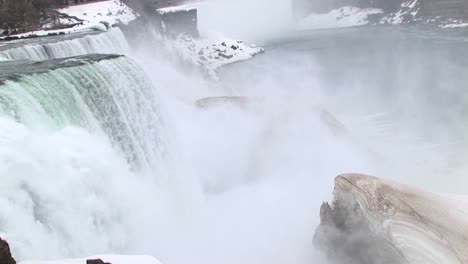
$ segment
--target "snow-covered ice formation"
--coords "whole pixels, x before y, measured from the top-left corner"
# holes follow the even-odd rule
[[[425,191],[379,178],[357,174],[337,176],[335,181],[334,200],[332,205],[325,203],[321,209],[321,223],[316,233],[315,244],[334,256],[349,263],[368,263],[453,264],[468,263],[468,197],[434,193]]]

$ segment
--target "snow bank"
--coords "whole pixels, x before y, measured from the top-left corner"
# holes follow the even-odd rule
[[[55,30],[44,30],[29,32],[23,34],[13,35],[12,36],[20,38],[26,38],[36,36],[41,36],[76,33],[93,30],[107,31],[105,24],[112,26],[120,23],[127,24],[131,21],[137,18],[138,15],[131,9],[119,0],[110,0],[108,1],[96,2],[72,6],[58,10],[59,12],[64,13],[72,17],[76,17],[84,21],[82,24],[73,27]],[[77,21],[73,19],[60,19],[60,23],[66,25],[74,25]],[[6,39],[4,37],[0,39]]]
[[[462,22],[455,22],[457,23],[452,23],[444,25],[439,26],[442,28],[463,28],[468,27],[468,23]]]
[[[101,255],[97,256],[92,256],[87,258],[81,259],[70,259],[51,261],[26,261],[18,263],[20,264],[85,264],[87,259],[101,259],[105,262],[108,262],[114,264],[161,264],[161,262],[150,256],[136,256],[114,255]]]
[[[120,23],[127,24],[131,21],[135,19],[137,16],[134,11],[127,6],[122,2],[118,0],[108,0],[110,1],[105,1],[72,6],[57,10],[60,12],[67,14],[67,15],[77,17],[84,20],[84,25],[95,25],[103,22],[108,24],[112,26]],[[66,19],[65,21],[60,22],[67,23]]]
[[[382,14],[384,10],[373,8],[365,8],[363,9],[355,7],[350,6],[346,6],[338,9],[333,10],[326,14],[312,14],[300,21],[296,27],[297,30],[305,30],[320,29],[337,28],[359,26],[363,25],[368,24],[369,20],[368,19],[369,15]]]
[[[380,20],[380,24],[387,24],[396,25],[412,23],[418,23],[434,25],[438,26],[438,27],[447,29],[452,28],[461,28],[468,27],[468,23],[467,23],[461,19],[456,19],[448,17],[438,16],[426,16],[420,12],[422,8],[422,2],[419,0],[408,0],[410,1],[403,2],[398,11],[394,13],[389,14],[385,16]]]
[[[24,38],[39,37],[44,36],[59,35],[84,32],[93,30],[106,31],[107,29],[105,25],[101,24],[94,24],[96,25],[81,26],[77,26],[72,28],[68,28],[56,30],[42,30],[23,33],[21,34],[11,35],[7,37],[0,37],[0,40],[3,40],[10,37],[20,38],[18,39]]]
[[[194,38],[189,35],[181,35],[174,41],[167,41],[167,48],[173,49],[185,60],[193,64],[201,67],[208,72],[209,75],[216,78],[216,71],[222,66],[233,63],[250,59],[256,55],[263,52],[263,48],[253,45],[249,45],[242,41],[234,40],[219,36],[207,36],[199,38]]]

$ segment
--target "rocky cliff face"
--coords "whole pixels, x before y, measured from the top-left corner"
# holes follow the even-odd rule
[[[393,264],[397,263],[402,264],[408,263],[404,257],[392,243],[384,232],[382,228],[376,225],[375,221],[368,216],[368,212],[362,206],[360,201],[354,197],[352,193],[342,190],[341,187],[351,184],[346,178],[338,177],[336,180],[336,185],[333,204],[325,203],[321,206],[320,214],[321,224],[317,229],[314,239],[314,243],[316,247],[324,252],[328,256],[339,263],[360,264]]]
[[[317,230],[314,241],[317,248],[321,249],[331,258],[341,263],[370,264],[393,264],[397,263],[420,264],[464,264],[468,263],[468,250],[466,246],[468,242],[468,198],[431,193],[370,176],[353,174],[336,177],[335,183],[334,200],[332,205],[325,203],[321,209],[321,223]]]

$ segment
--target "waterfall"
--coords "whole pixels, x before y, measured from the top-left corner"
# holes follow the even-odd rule
[[[161,143],[162,123],[158,98],[152,86],[140,68],[127,58],[114,55],[95,55],[91,57],[78,57],[70,59],[34,63],[34,67],[41,69],[39,74],[23,75],[12,80],[5,81],[0,86],[0,112],[30,127],[43,127],[60,129],[64,127],[73,126],[83,127],[91,131],[102,131],[110,138],[111,142],[121,150],[131,165],[138,168],[152,166],[149,164],[157,160],[164,148]]]
[[[0,74],[0,179],[0,234],[11,242],[13,253],[20,259],[53,258],[88,255],[100,252],[124,252],[134,244],[133,229],[139,228],[141,219],[145,219],[149,209],[141,207],[142,201],[157,203],[155,188],[166,153],[167,142],[159,98],[156,90],[141,69],[131,60],[121,55],[91,55],[41,62],[9,62],[0,64],[0,70],[7,64],[13,64],[18,70],[15,75]],[[32,64],[37,71],[31,72],[23,69],[29,69]]]
[[[98,53],[111,54],[121,54],[128,51],[128,44],[122,31],[118,28],[111,28],[109,31],[97,34],[92,34],[65,40],[55,40],[57,41],[47,43],[35,42],[28,44],[8,48],[8,45],[0,48],[0,61],[9,60],[44,60],[51,59]],[[14,43],[9,45],[16,45]]]

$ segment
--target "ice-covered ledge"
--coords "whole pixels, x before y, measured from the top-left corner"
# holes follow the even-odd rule
[[[379,178],[357,174],[349,174],[336,177],[335,181],[334,200],[332,204],[324,203],[320,211],[321,223],[317,229],[314,240],[315,246],[325,252],[329,257],[346,263],[373,264],[387,263],[436,264],[468,263],[468,197],[432,193]]]

